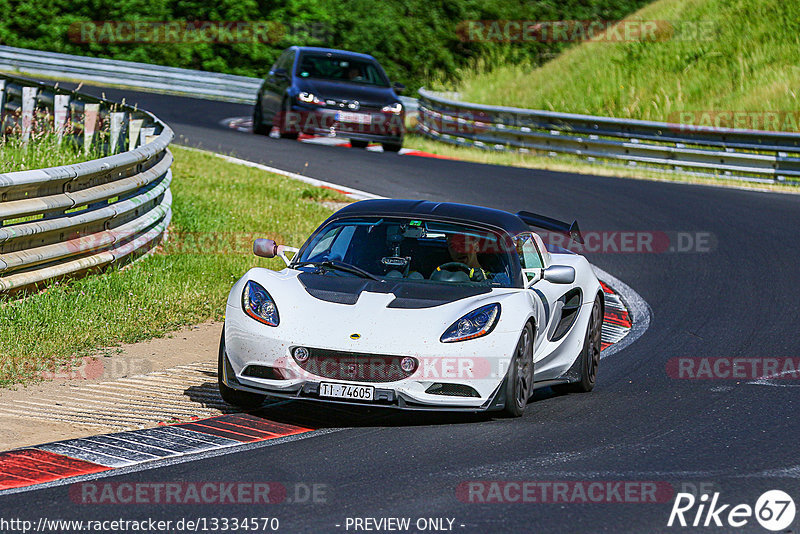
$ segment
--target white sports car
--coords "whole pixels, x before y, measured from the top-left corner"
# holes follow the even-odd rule
[[[594,387],[599,360],[604,301],[602,289],[586,258],[562,249],[547,248],[531,226],[563,233],[582,243],[577,223],[568,224],[523,211],[517,214],[475,206],[407,200],[366,200],[349,205],[328,218],[298,250],[263,239],[255,240],[254,253],[265,258],[280,256],[288,266],[280,272],[253,267],[234,286],[229,295],[219,353],[219,389],[224,400],[242,408],[258,407],[267,397],[285,398],[411,409],[476,411],[503,410],[513,416],[521,416],[534,389],[542,387],[585,393]]]

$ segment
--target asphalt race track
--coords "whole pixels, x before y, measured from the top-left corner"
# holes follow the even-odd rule
[[[602,361],[597,387],[592,394],[559,396],[539,391],[522,420],[478,416],[426,415],[334,410],[320,421],[325,432],[310,433],[308,437],[152,469],[115,474],[102,482],[269,481],[325,485],[325,503],[284,503],[258,507],[243,505],[74,505],[67,485],[3,496],[0,505],[5,516],[87,519],[278,516],[282,532],[346,532],[346,518],[451,517],[456,532],[673,532],[691,529],[667,528],[672,503],[472,503],[459,500],[458,485],[470,481],[664,481],[676,488],[713,487],[722,503],[753,505],[764,490],[781,489],[800,498],[800,423],[800,381],[736,379],[692,380],[671,378],[666,363],[676,357],[774,358],[800,356],[800,246],[800,196],[510,168],[309,144],[244,134],[219,126],[224,119],[251,113],[247,106],[107,89],[107,98],[127,100],[155,113],[176,131],[177,142],[220,152],[384,196],[467,202],[515,211],[524,209],[563,219],[578,218],[584,233],[630,231],[671,236],[702,236],[702,251],[639,253],[600,252],[587,254],[590,261],[635,289],[652,308],[651,326],[637,342]],[[265,418],[303,426],[313,408],[285,404],[265,411]],[[766,532],[753,518],[739,531]]]

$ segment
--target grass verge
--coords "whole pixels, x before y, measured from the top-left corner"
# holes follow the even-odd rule
[[[0,298],[0,386],[38,381],[44,372],[68,367],[100,347],[136,342],[162,336],[183,326],[222,318],[227,295],[233,283],[254,265],[280,269],[283,261],[259,259],[252,254],[252,237],[273,237],[286,244],[299,245],[319,223],[333,212],[321,202],[347,201],[346,197],[330,190],[317,188],[257,169],[234,164],[209,154],[173,147],[173,215],[169,240],[157,248],[155,252],[121,269],[113,268],[102,274],[52,284],[45,290],[22,299]]]
[[[798,86],[800,79],[800,2],[780,0],[658,0],[626,18],[632,21],[659,21],[658,39],[642,40],[597,39],[574,46],[544,65],[499,65],[487,63],[463,74],[459,91],[464,101],[566,112],[673,122],[679,112],[718,111],[783,112],[786,120],[763,126],[754,115],[753,124],[745,125],[722,121],[719,125],[771,130],[798,131],[796,111],[800,108]]]

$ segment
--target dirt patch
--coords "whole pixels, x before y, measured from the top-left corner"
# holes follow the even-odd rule
[[[222,323],[210,322],[173,332],[165,338],[98,350],[95,357],[87,357],[79,367],[68,373],[55,373],[45,382],[32,385],[0,390],[0,451],[64,439],[82,437],[126,429],[153,426],[162,421],[188,420],[197,417],[224,413],[225,406],[216,394],[216,366],[218,346]]]

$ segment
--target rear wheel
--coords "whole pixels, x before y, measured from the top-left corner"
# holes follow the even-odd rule
[[[218,362],[218,383],[220,395],[225,402],[234,406],[244,409],[253,409],[258,407],[265,402],[266,396],[262,395],[234,389],[229,387],[225,383],[224,378],[226,371],[226,364],[228,367],[227,372],[232,372],[227,362],[227,358],[225,349],[224,330],[223,326],[223,332],[220,340]]]
[[[279,118],[279,123],[278,127],[281,138],[292,139],[297,139],[300,133],[295,129],[299,126],[292,124],[291,120],[292,114],[291,108],[288,100],[285,99],[281,107],[281,112],[278,114]]]
[[[350,143],[353,148],[356,148],[363,149],[368,147],[369,143],[368,141],[359,140],[355,140],[351,139]]]
[[[402,147],[402,143],[401,143],[382,142],[384,143],[381,143],[384,151],[387,152],[399,152]]]
[[[266,135],[269,133],[269,129],[263,122],[263,112],[261,103],[259,95],[256,105],[255,106],[253,116],[253,133],[257,135]]]
[[[534,370],[533,355],[533,330],[529,322],[523,330],[511,361],[509,370],[506,380],[506,401],[504,409],[505,414],[512,417],[519,417],[523,414],[528,401],[533,391]]]
[[[555,386],[553,388],[556,392],[563,393],[579,393],[590,392],[595,386],[601,351],[602,325],[603,321],[600,295],[595,300],[586,333],[584,345],[580,357],[580,364],[581,376],[579,381],[572,383]]]

